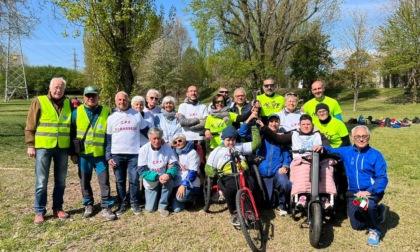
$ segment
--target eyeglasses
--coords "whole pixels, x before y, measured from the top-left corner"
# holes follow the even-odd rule
[[[264,84],[263,86],[266,88],[273,88],[275,84]]]
[[[215,101],[215,106],[216,104],[220,104],[224,105],[224,101]]]
[[[86,94],[84,95],[88,98],[94,98],[98,95],[91,93],[90,94]]]
[[[324,114],[328,113],[328,111],[324,109],[320,109],[322,110],[319,110],[315,113],[318,114]]]
[[[218,91],[220,92],[218,93],[225,94],[223,93],[228,94],[228,91]]]
[[[150,100],[158,100],[158,97],[149,97]]]
[[[371,136],[367,135],[357,135],[353,136],[354,139],[359,141],[360,140],[366,140]]]
[[[240,98],[242,98],[246,96],[244,95],[235,95],[235,97]]]
[[[184,141],[181,139],[177,139],[179,140],[174,140],[173,143],[176,144],[181,143]]]
[[[285,94],[285,96],[286,98],[290,96],[298,97],[299,96],[295,93],[293,92],[289,92]]]

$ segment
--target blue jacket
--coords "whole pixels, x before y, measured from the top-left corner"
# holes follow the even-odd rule
[[[289,153],[286,147],[281,145],[276,145],[272,143],[264,136],[261,146],[257,151],[258,155],[265,157],[265,161],[264,159],[259,166],[259,172],[262,177],[271,177],[277,173],[280,168],[284,166],[288,168],[291,162],[291,158]]]
[[[373,195],[383,193],[388,183],[388,176],[386,171],[387,165],[385,160],[381,153],[377,150],[368,146],[360,150],[359,150],[354,146],[349,146],[334,148],[323,146],[324,150],[327,151],[340,154],[343,160],[346,171],[348,183],[348,190],[356,193],[360,191],[369,191]]]

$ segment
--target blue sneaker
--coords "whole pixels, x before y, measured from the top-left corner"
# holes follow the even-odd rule
[[[372,246],[378,246],[380,241],[380,232],[376,230],[370,229],[369,228],[368,240],[367,238],[367,243]]]
[[[382,204],[378,205],[378,223],[384,223],[386,216],[386,215],[388,208],[385,204]]]

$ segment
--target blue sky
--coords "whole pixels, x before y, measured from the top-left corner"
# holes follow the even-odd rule
[[[64,38],[62,34],[64,30],[63,25],[70,25],[63,19],[58,22],[53,18],[52,11],[47,8],[40,14],[41,24],[37,26],[30,38],[21,38],[23,54],[26,58],[29,65],[49,65],[70,68],[74,68],[74,52],[76,55],[77,67],[80,71],[84,66],[82,37],[75,38],[71,37]],[[345,0],[342,6],[342,14],[340,19],[333,30],[332,41],[334,49],[340,48],[338,41],[339,31],[343,24],[348,21],[348,12],[356,8],[360,10],[367,11],[372,19],[374,25],[381,22],[385,18],[383,6],[385,2],[389,2],[389,0]],[[194,42],[194,33],[188,23],[188,18],[182,9],[186,6],[185,1],[177,0],[156,0],[157,5],[164,5],[166,15],[171,5],[175,6],[177,10],[177,15],[181,17],[190,33]]]

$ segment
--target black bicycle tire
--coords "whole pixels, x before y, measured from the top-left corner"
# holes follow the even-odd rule
[[[319,247],[319,242],[321,237],[322,227],[322,213],[321,204],[318,202],[314,202],[310,204],[309,229],[309,234],[310,244],[315,248]]]
[[[265,185],[260,174],[259,170],[257,165],[253,164],[252,166],[253,172],[255,175],[256,180],[260,190],[261,190],[264,202],[266,202],[267,198],[265,192]]]
[[[256,210],[257,211],[256,207],[252,204],[250,196],[246,190],[238,190],[236,197],[236,204],[237,212],[242,232],[244,234],[246,241],[252,250],[253,251],[263,251],[265,247],[265,238],[264,238],[262,222],[261,218],[257,218]],[[254,226],[253,230],[256,230],[256,236],[253,235],[248,231],[251,230],[250,223]],[[248,213],[245,216],[244,213]],[[258,244],[255,242],[259,241]],[[248,218],[251,217],[251,220]]]
[[[211,197],[212,183],[213,179],[210,177],[206,175],[203,187],[204,201],[204,206],[203,208],[204,212],[208,212],[210,207],[211,201]]]

